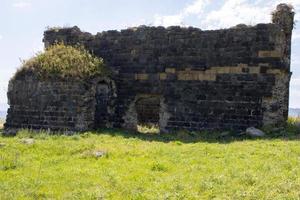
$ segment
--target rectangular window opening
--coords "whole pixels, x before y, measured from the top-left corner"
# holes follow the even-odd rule
[[[145,133],[153,134],[158,133],[160,132],[159,128],[160,112],[160,99],[161,99],[159,95],[142,95],[137,99],[135,104],[136,108],[137,116],[137,122],[138,120],[137,128],[138,132]]]

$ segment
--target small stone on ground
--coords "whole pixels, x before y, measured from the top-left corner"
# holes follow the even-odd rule
[[[21,143],[30,145],[35,143],[35,140],[30,138],[26,138],[28,139],[23,139],[22,138]]]
[[[253,137],[261,137],[265,136],[265,133],[262,131],[258,129],[253,127],[250,127],[246,129],[246,134]]]
[[[225,137],[230,135],[230,132],[229,131],[225,131],[225,132],[220,133],[220,137]]]
[[[96,158],[102,157],[106,155],[108,153],[104,151],[94,151],[93,154]]]

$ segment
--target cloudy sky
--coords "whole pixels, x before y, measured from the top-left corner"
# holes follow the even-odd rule
[[[270,22],[270,12],[275,9],[276,5],[283,2],[290,3],[295,7],[296,15],[296,20],[300,21],[300,0],[288,0],[284,1],[276,0],[0,0],[0,110],[7,109],[7,103],[6,92],[9,79],[20,65],[20,59],[26,59],[43,49],[42,39],[44,30],[49,26],[79,26],[82,30],[94,33],[111,29],[122,29],[143,24],[150,25],[159,25],[168,26],[172,25],[193,26],[203,29],[216,29],[230,27],[240,23],[251,25],[261,22]],[[292,61],[292,69],[293,73],[291,85],[290,107],[300,107],[300,23],[296,23],[296,28],[293,34]]]

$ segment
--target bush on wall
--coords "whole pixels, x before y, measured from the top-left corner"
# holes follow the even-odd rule
[[[91,54],[81,46],[76,47],[68,46],[61,44],[56,44],[49,47],[43,52],[37,54],[33,57],[27,61],[23,61],[23,63],[17,74],[22,74],[27,72],[31,72],[35,74],[40,78],[49,78],[53,77],[58,78],[90,78],[98,75],[102,76],[107,74],[104,64],[103,59],[96,57]]]

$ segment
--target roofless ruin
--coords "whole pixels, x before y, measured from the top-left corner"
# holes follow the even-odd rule
[[[181,129],[193,131],[219,129],[241,130],[251,126],[275,125],[285,122],[288,115],[289,83],[291,75],[290,68],[291,41],[294,13],[292,7],[281,3],[272,14],[272,23],[253,26],[240,25],[228,29],[205,31],[192,27],[186,28],[174,26],[166,28],[142,26],[119,31],[107,31],[94,35],[80,31],[78,27],[46,30],[44,34],[45,47],[62,42],[66,45],[76,46],[81,45],[89,52],[99,58],[102,58],[109,74],[97,73],[97,60],[90,63],[94,67],[90,74],[78,66],[72,59],[67,63],[75,68],[64,68],[66,76],[60,73],[62,69],[51,68],[49,73],[58,72],[46,75],[47,71],[41,71],[44,66],[33,65],[20,70],[10,81],[8,91],[9,108],[5,126],[6,132],[14,132],[20,128],[39,129],[58,131],[83,131],[106,127],[136,129],[138,124],[157,124],[162,132],[175,131]],[[91,55],[87,55],[87,59],[95,59]]]

